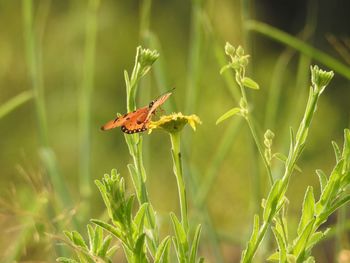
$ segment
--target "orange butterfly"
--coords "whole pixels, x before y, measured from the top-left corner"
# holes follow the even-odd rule
[[[101,127],[101,130],[107,130],[112,129],[117,127],[121,127],[121,129],[124,133],[131,134],[146,131],[148,128],[150,119],[155,112],[157,108],[163,104],[170,96],[173,93],[169,92],[150,102],[149,105],[136,110],[118,117],[110,121]]]

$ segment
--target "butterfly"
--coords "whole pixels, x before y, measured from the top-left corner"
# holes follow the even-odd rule
[[[107,130],[112,129],[117,127],[121,127],[121,129],[124,133],[131,134],[145,131],[148,129],[149,123],[153,114],[155,113],[156,109],[160,106],[169,98],[172,93],[169,92],[163,95],[162,95],[149,103],[149,105],[138,109],[132,112],[127,113],[121,116],[116,117],[115,119],[108,122],[100,128],[103,130]]]

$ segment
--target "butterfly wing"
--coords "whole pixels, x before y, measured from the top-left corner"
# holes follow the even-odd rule
[[[131,134],[134,133],[142,132],[148,129],[149,122],[147,121],[146,120],[149,111],[148,107],[145,107],[137,111],[138,114],[134,115],[129,119],[121,126],[121,130],[125,133]]]
[[[151,102],[149,106],[149,111],[146,119],[147,123],[151,117],[151,116],[159,106],[160,106],[169,98],[172,93],[170,92],[168,93],[167,93],[158,98]]]
[[[130,123],[137,122],[144,122],[146,118],[148,111],[148,107],[144,107],[132,112],[128,113],[123,115],[123,116],[116,117],[115,119],[108,122],[100,128],[102,129],[100,130],[107,130],[122,126],[128,123],[128,126],[130,126]]]

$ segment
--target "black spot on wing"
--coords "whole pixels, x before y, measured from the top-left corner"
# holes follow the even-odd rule
[[[126,128],[124,125],[122,126],[121,127],[122,132],[129,134],[137,133],[142,132],[147,130],[147,128],[145,126],[141,128],[134,129],[130,129]]]

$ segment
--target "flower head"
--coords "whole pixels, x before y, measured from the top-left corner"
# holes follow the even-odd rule
[[[153,129],[162,129],[170,133],[174,133],[178,132],[182,130],[186,124],[188,124],[193,128],[191,129],[196,130],[196,124],[201,124],[201,122],[198,116],[194,115],[185,116],[180,112],[178,113],[174,113],[170,115],[162,116],[158,121],[152,122],[150,123],[149,128],[149,132],[152,132]]]
[[[328,71],[328,72],[321,69],[316,65],[315,66],[311,66],[311,76],[312,84],[314,88],[315,91],[319,93],[322,93],[324,89],[329,83],[333,77],[334,76],[334,72],[332,71]]]
[[[153,64],[157,59],[159,57],[159,53],[155,50],[145,49],[140,46],[138,47],[137,48],[136,61],[140,68],[140,76],[144,76],[150,69]]]

